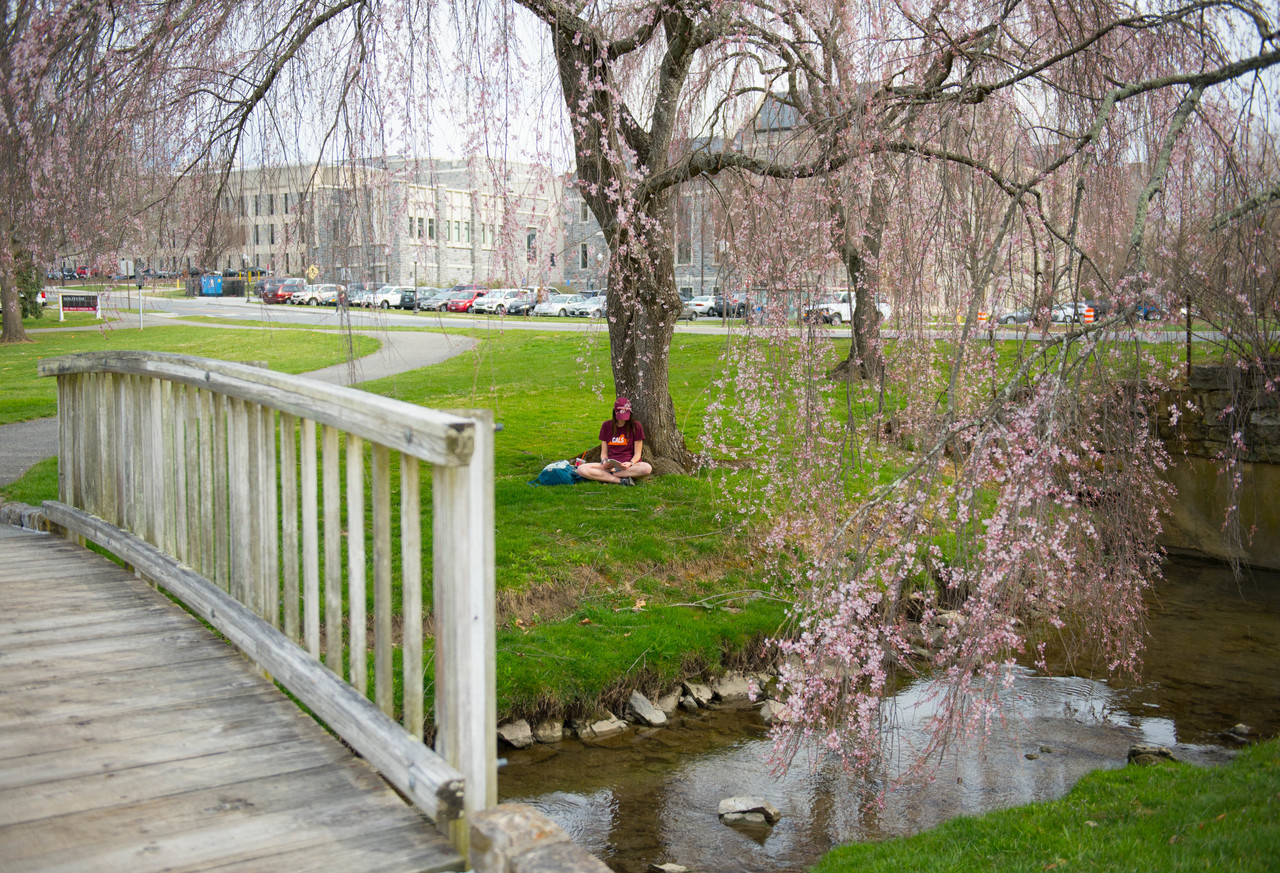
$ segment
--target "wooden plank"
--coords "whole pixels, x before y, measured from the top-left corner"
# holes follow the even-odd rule
[[[258,520],[252,518],[250,493],[251,485],[249,462],[250,453],[248,420],[249,414],[244,399],[233,397],[230,401],[228,429],[229,523],[230,564],[228,593],[241,603],[247,603],[249,585],[254,566],[251,557],[252,528]]]
[[[147,386],[147,412],[148,432],[146,457],[148,481],[146,509],[150,518],[148,526],[148,542],[162,547],[166,540],[168,523],[167,519],[168,505],[165,499],[166,466],[170,458],[164,446],[164,406],[162,396],[162,381],[151,377]]]
[[[195,567],[200,568],[200,556],[201,526],[199,521],[200,513],[200,476],[201,468],[199,451],[200,429],[200,415],[199,390],[187,385],[184,394],[184,458],[185,470],[184,477],[185,497],[183,512],[185,522],[184,535],[186,543],[185,562]]]
[[[263,549],[263,528],[269,523],[262,513],[263,474],[260,425],[261,421],[260,407],[246,402],[244,409],[245,444],[244,459],[246,474],[244,496],[244,523],[245,549],[243,568],[244,574],[240,597],[241,602],[257,615],[264,616],[263,585],[262,573],[264,564]]]
[[[354,389],[320,383],[303,377],[282,374],[251,366],[175,354],[141,351],[116,351],[83,353],[38,361],[38,372],[42,377],[94,371],[138,374],[192,384],[252,403],[260,404],[323,424],[331,425],[434,464],[453,465],[468,463],[473,449],[473,423],[463,418]]]
[[[106,547],[164,586],[199,616],[209,622],[289,690],[382,773],[384,777],[439,823],[455,817],[464,790],[458,773],[331,672],[324,669],[271,626],[205,580],[131,534],[111,528],[100,520],[56,502],[45,502],[43,511],[51,520]]]
[[[422,538],[420,508],[420,479],[418,459],[403,454],[400,459],[401,479],[401,498],[400,515],[402,555],[401,606],[402,620],[403,724],[408,732],[415,737],[423,737],[425,728],[424,696],[422,567]]]
[[[167,648],[159,651],[147,644],[150,638],[145,634],[126,635],[115,637],[8,649],[0,653],[0,667],[17,683],[45,675],[56,676],[55,670],[85,675],[154,666],[221,656],[220,643],[201,634],[199,627],[166,633]]]
[[[160,513],[164,520],[164,535],[158,544],[163,552],[182,558],[178,550],[177,523],[177,479],[181,465],[177,451],[180,445],[177,439],[177,414],[173,381],[162,381],[160,385],[160,400],[159,414],[162,432],[161,458],[163,501]]]
[[[434,873],[467,869],[461,858],[452,852],[441,854],[438,846],[425,840],[421,825],[414,823],[400,828],[384,828],[344,838],[339,842],[332,844],[321,842],[303,846],[288,846],[275,853],[274,847],[267,847],[240,861],[229,862],[227,866],[191,866],[175,869],[172,873],[198,873],[202,871],[229,871],[233,863],[237,872],[274,873],[286,869],[292,873],[329,873],[358,870],[362,873]]]
[[[60,461],[58,469],[58,491],[60,500],[73,506],[76,501],[69,474],[69,466],[72,448],[71,439],[72,427],[70,401],[70,393],[73,376],[59,376],[56,381],[58,416],[58,434],[59,458],[64,460]]]
[[[204,578],[216,580],[214,471],[213,400],[210,392],[201,389],[198,393],[200,492],[200,504],[199,523],[201,528],[199,541],[200,555],[196,567]]]
[[[309,734],[309,726],[301,724],[306,716],[277,694],[275,708],[261,703],[253,711],[232,710],[225,719],[210,711],[207,718],[183,731],[156,731],[144,737],[90,743],[70,754],[66,748],[38,751],[23,756],[6,758],[0,773],[0,791],[38,785],[60,780],[81,778],[99,773],[169,764],[178,761],[209,759],[224,752],[240,752],[290,741]],[[154,711],[150,714],[159,723],[163,724],[164,712]],[[216,768],[218,761],[208,765]]]
[[[344,674],[343,617],[341,535],[341,508],[339,454],[339,433],[336,428],[326,425],[322,431],[322,449],[325,569],[324,590],[325,620],[325,664],[341,678]]]
[[[283,612],[284,632],[287,637],[297,641],[300,637],[298,554],[299,545],[298,514],[297,420],[294,416],[282,412],[280,419],[280,463],[282,538],[281,542],[282,558]]]
[[[391,567],[391,538],[389,450],[384,446],[375,444],[372,448],[372,491],[374,570],[374,688],[375,700],[383,712],[389,716],[394,715],[393,638],[393,613]]]
[[[216,576],[210,578],[223,590],[229,590],[229,546],[228,509],[230,491],[228,463],[228,398],[216,393],[211,395],[213,402],[214,464],[213,479],[214,503],[214,564]]]
[[[0,724],[7,728],[43,719],[51,723],[64,719],[92,721],[91,702],[111,702],[115,714],[181,705],[187,701],[239,695],[254,687],[261,677],[251,671],[247,661],[228,646],[223,653],[201,660],[92,674],[54,670],[20,681],[16,678],[6,681],[7,693],[6,707],[0,710]],[[120,698],[126,693],[131,695],[126,701]]]
[[[109,700],[94,700],[92,709],[86,708],[83,718],[48,723],[35,720],[8,725],[0,741],[0,756],[6,770],[36,756],[64,756],[69,763],[88,750],[102,746],[114,760],[133,760],[116,752],[138,743],[152,749],[188,742],[184,737],[211,730],[224,732],[246,725],[260,726],[265,730],[272,723],[281,734],[292,723],[283,719],[300,713],[297,708],[281,696],[277,689],[263,685],[256,688],[242,689],[235,695],[187,702],[183,704],[115,712]],[[55,781],[51,772],[40,779],[41,785]],[[78,778],[78,771],[67,778]],[[211,746],[203,751],[215,751]],[[67,766],[61,761],[55,766]]]
[[[169,762],[164,768],[163,789],[169,794],[228,786],[253,778],[270,778],[316,767],[337,765],[349,760],[351,754],[336,744],[318,744],[310,738]],[[155,767],[131,767],[43,782],[36,786],[26,786],[0,791],[0,827],[58,816],[68,816],[131,802],[157,790]],[[199,716],[207,721],[211,715],[206,712]],[[259,702],[256,697],[247,702]]]
[[[368,697],[368,676],[366,632],[366,609],[367,597],[366,574],[364,477],[364,442],[359,436],[347,435],[347,480],[346,503],[348,570],[348,597],[350,617],[350,681],[362,696]]]
[[[465,813],[481,810],[496,803],[496,737],[492,727],[496,722],[495,608],[493,539],[492,412],[477,410],[477,448],[469,468],[434,468],[433,533],[437,751],[466,776],[468,788],[465,804]],[[468,835],[459,822],[449,825],[452,840],[465,855]]]
[[[75,621],[73,616],[67,616],[66,620],[53,627],[12,632],[10,624],[0,625],[0,641],[5,653],[43,646],[67,644],[82,641],[107,639],[188,629],[190,625],[166,611],[116,610],[110,613],[95,612],[85,616],[85,620]],[[8,654],[0,654],[1,663]]]
[[[405,808],[389,792],[382,798],[370,797],[375,777],[364,768],[318,768],[293,774],[287,781],[279,778],[238,782],[231,798],[227,788],[189,793],[125,806],[112,815],[81,816],[74,831],[55,819],[0,829],[0,845],[11,844],[10,869],[19,870],[38,851],[41,871],[83,871],[87,865],[97,871],[189,870],[207,867],[231,854],[246,859],[265,851],[298,846],[338,846],[347,838],[377,830],[392,830],[406,825]],[[449,852],[435,844],[431,853],[436,863]],[[277,859],[278,869],[290,869],[286,857]]]
[[[264,616],[273,627],[280,627],[279,590],[279,535],[278,474],[276,452],[276,426],[274,410],[262,405],[260,412],[262,419],[260,432],[262,441],[263,465],[261,486],[264,498],[263,509],[263,553],[264,565],[262,569]]]
[[[317,488],[316,431],[315,421],[304,419],[302,423],[300,443],[302,508],[302,555],[303,569],[302,602],[305,647],[312,657],[318,659],[320,654],[319,625],[319,561]]]

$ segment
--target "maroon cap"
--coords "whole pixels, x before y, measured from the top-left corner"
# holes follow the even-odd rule
[[[615,420],[628,420],[631,415],[631,405],[628,399],[624,397],[620,397],[616,399],[613,407]]]

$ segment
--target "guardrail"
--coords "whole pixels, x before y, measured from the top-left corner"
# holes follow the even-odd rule
[[[45,503],[45,514],[76,536],[99,543],[184,602],[284,685],[445,830],[466,857],[466,814],[496,804],[493,523],[493,425],[490,411],[448,413],[246,365],[164,353],[108,351],[41,360],[39,374],[58,378],[60,501]],[[436,752],[424,745],[424,656],[420,460],[433,465],[432,506]],[[403,731],[394,723],[395,654],[402,658]],[[398,505],[392,500],[394,467],[399,469]]]

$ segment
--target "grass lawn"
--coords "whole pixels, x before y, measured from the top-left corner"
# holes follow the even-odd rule
[[[948,871],[952,873],[1041,873],[1045,871],[1139,871],[1155,873],[1174,871],[1230,871],[1234,873],[1259,873],[1280,869],[1280,740],[1250,747],[1227,767],[1203,769],[1177,764],[1098,771],[1084,778],[1061,800],[991,813],[978,818],[960,818],[913,837],[873,844],[852,844],[834,849],[813,869],[813,873],[896,873],[903,871]]]
[[[0,399],[0,424],[56,415],[56,380],[37,377],[36,364],[39,359],[80,352],[139,349],[180,353],[236,361],[264,361],[273,369],[290,373],[300,373],[342,362],[346,357],[343,337],[268,330],[214,330],[177,326],[147,326],[141,331],[113,322],[99,330],[29,334],[30,344],[0,345],[0,383],[5,387]],[[379,345],[375,339],[357,335],[354,339],[358,356],[372,353]],[[47,318],[34,322],[39,326],[58,326]]]

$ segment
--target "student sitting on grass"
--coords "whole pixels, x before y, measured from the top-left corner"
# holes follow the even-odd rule
[[[650,464],[642,460],[644,433],[642,425],[631,418],[631,405],[627,398],[619,397],[613,405],[613,417],[602,424],[599,436],[601,443],[601,462],[581,464],[577,469],[579,475],[587,479],[630,486],[635,484],[633,480],[652,474],[652,468]]]

